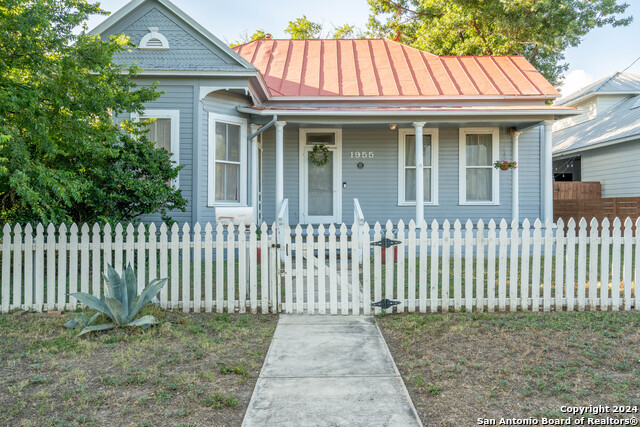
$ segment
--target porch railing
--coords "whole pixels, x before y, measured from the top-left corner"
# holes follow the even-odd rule
[[[280,233],[280,241],[283,242],[284,240],[284,232],[285,228],[289,225],[289,217],[288,198],[284,198],[278,210],[277,223]]]

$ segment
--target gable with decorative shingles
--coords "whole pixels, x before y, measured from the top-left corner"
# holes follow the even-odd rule
[[[155,71],[186,71],[190,70],[207,71],[246,71],[246,67],[213,44],[171,12],[157,4],[151,4],[136,11],[104,32],[101,36],[124,33],[136,47],[129,52],[121,52],[114,55],[114,63],[121,65],[127,65],[135,63],[144,70]],[[155,28],[161,34],[168,40],[169,49],[139,49],[140,41]]]

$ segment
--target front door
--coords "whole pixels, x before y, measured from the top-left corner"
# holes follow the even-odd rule
[[[307,224],[332,223],[340,223],[342,219],[341,204],[342,200],[341,193],[342,184],[341,179],[341,129],[300,129],[300,202],[301,222]]]

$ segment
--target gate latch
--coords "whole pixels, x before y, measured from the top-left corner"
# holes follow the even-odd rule
[[[279,248],[282,246],[278,243],[275,243],[270,246],[273,248]]]
[[[401,242],[397,240],[389,239],[383,236],[381,240],[376,242],[372,242],[371,245],[375,246],[379,246],[383,248],[388,248],[392,246],[400,244]]]
[[[371,305],[373,307],[379,307],[384,310],[385,310],[393,306],[401,304],[400,303],[400,301],[393,300],[387,299],[383,299],[377,302],[372,302]]]

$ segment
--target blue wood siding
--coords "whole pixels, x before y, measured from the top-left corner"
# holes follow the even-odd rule
[[[249,87],[248,77],[167,77],[159,75],[153,78],[137,77],[141,85],[157,80],[161,83],[159,89],[166,92],[159,99],[145,106],[149,109],[180,110],[180,164],[185,166],[180,172],[179,185],[183,195],[189,202],[186,212],[172,212],[171,216],[180,223],[215,221],[215,208],[208,206],[208,112],[216,113],[250,119],[237,111],[237,107],[252,105],[251,98],[222,90],[212,92],[200,101],[200,87],[243,89]],[[351,224],[353,216],[353,199],[358,197],[368,222],[410,220],[415,212],[414,206],[398,206],[398,146],[397,131],[391,131],[386,125],[343,126],[342,157],[342,175],[338,184],[348,183],[342,190],[342,221]],[[125,33],[136,46],[153,26],[168,39],[170,49],[165,51],[132,49],[117,55],[114,62],[122,64],[136,63],[146,71],[247,71],[235,58],[216,46],[180,18],[156,2],[148,0],[101,36]],[[460,218],[466,220],[511,218],[511,172],[500,172],[500,204],[496,206],[462,206],[458,205],[459,185],[459,146],[457,125],[439,126],[439,206],[425,206],[425,216],[428,221]],[[540,216],[541,197],[540,160],[540,133],[538,128],[533,128],[520,135],[520,216],[534,219]],[[290,223],[299,223],[299,132],[297,124],[285,127],[285,148],[284,192],[289,201]],[[275,186],[275,133],[273,127],[263,134],[263,217],[268,223],[275,220],[274,190]],[[501,127],[499,158],[511,158],[511,141],[505,127]],[[242,142],[247,145],[247,201],[251,202],[251,151],[247,141]],[[362,160],[350,157],[350,151],[373,151],[376,157]],[[159,214],[142,217],[146,221],[159,221]],[[357,169],[358,160],[365,163],[364,169]],[[305,104],[292,103],[299,107]]]
[[[145,35],[149,33],[149,27],[158,27],[160,33],[166,37],[169,43],[170,49],[165,51],[161,50],[141,50],[133,48],[131,52],[121,52],[114,56],[114,63],[127,65],[135,62],[145,70],[214,70],[241,71],[246,69],[233,58],[214,45],[172,13],[164,8],[149,2],[112,27],[103,37],[110,35],[123,33],[130,37],[131,42],[137,46]]]
[[[581,153],[581,165],[582,181],[599,181],[602,185],[602,197],[640,197],[640,189],[638,185],[640,178],[640,139],[628,142],[590,150],[586,150]]]
[[[194,93],[195,89],[193,85],[185,83],[172,85],[164,84],[160,85],[158,89],[165,92],[160,98],[153,102],[145,104],[146,109],[163,110],[179,110],[180,114],[180,165],[185,165],[179,174],[179,187],[182,192],[182,196],[187,199],[189,203],[185,212],[179,211],[174,211],[170,212],[170,216],[180,223],[192,220],[191,212],[192,206],[193,150],[194,126]],[[145,221],[160,221],[160,215],[155,214],[153,215],[148,215],[141,217]]]
[[[208,151],[209,137],[208,133],[209,119],[209,112],[219,114],[243,118],[247,119],[247,123],[250,123],[249,117],[237,112],[237,106],[250,106],[250,101],[248,98],[223,91],[217,91],[211,93],[204,98],[201,104],[200,119],[200,143],[198,151],[199,175],[199,205],[198,220],[202,223],[210,222],[215,223],[215,208],[208,205],[208,176],[209,172],[208,157]],[[246,144],[247,160],[247,181],[248,185],[247,196],[247,202],[251,202],[250,181],[251,150],[246,140],[240,142]],[[251,133],[247,128],[247,136]]]
[[[415,206],[398,206],[398,140],[397,131],[392,131],[387,128],[342,128],[342,182],[347,182],[347,187],[342,189],[342,202],[343,222],[350,224],[353,218],[353,199],[358,197],[367,222],[391,220],[395,223],[402,218],[406,222],[415,216]],[[425,217],[429,223],[435,218],[439,221],[460,219],[473,221],[506,218],[510,223],[512,208],[511,186],[512,171],[499,172],[500,202],[499,206],[459,206],[459,129],[451,127],[440,127],[439,132],[439,195],[438,206],[425,206]],[[533,128],[520,135],[520,205],[521,219],[527,218],[534,220],[540,216],[540,144],[538,128]],[[299,130],[290,126],[284,131],[284,196],[289,199],[290,223],[299,223]],[[263,144],[263,214],[265,221],[272,222],[275,218],[274,190],[275,186],[275,134],[272,129],[265,133]],[[512,154],[512,140],[505,129],[500,129],[499,155],[500,159],[510,159]],[[350,151],[373,151],[376,156],[371,159],[356,159],[350,157]],[[361,160],[366,166],[359,170],[356,165]]]

